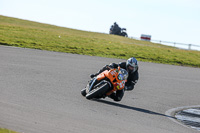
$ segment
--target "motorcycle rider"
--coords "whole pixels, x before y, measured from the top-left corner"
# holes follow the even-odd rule
[[[119,90],[115,93],[111,94],[109,97],[113,99],[115,101],[121,101],[122,98],[124,94],[124,90],[129,91],[134,89],[134,86],[137,82],[139,78],[138,67],[138,63],[136,58],[132,57],[130,58],[125,62],[120,62],[119,64],[113,63],[112,63],[109,65],[104,66],[100,71],[99,69],[99,72],[95,74],[91,74],[90,77],[92,78],[96,76],[102,72],[106,70],[109,70],[111,68],[117,68],[119,66],[124,69],[128,71],[129,75],[127,79],[127,82],[125,84],[125,89],[121,90]]]
[[[115,21],[114,24],[111,26],[110,31],[109,33],[112,34],[116,35],[120,35],[121,31],[121,29]]]
[[[114,34],[119,35],[120,35],[121,31],[121,29],[115,21],[113,28],[113,30]]]

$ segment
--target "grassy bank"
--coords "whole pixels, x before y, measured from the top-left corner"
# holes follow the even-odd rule
[[[23,20],[2,16],[0,14],[0,44],[3,45],[22,47],[61,52],[73,53],[78,54],[97,56],[106,57],[127,59],[133,56],[142,61],[170,64],[188,66],[196,67],[200,67],[200,51],[192,51],[177,49],[173,47],[166,46],[149,42],[136,40],[122,37],[118,36],[98,33],[90,32],[83,31],[50,25]]]
[[[17,133],[17,132],[6,129],[0,128],[0,133]]]

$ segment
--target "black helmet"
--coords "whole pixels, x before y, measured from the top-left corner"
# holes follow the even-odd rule
[[[133,57],[132,57],[128,59],[126,63],[126,67],[128,72],[132,72],[131,73],[136,71],[138,68],[138,64],[137,59],[136,59]],[[129,66],[130,66],[130,67],[129,68]]]

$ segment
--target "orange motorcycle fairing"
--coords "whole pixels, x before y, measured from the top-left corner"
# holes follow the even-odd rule
[[[112,69],[110,70],[106,70],[101,73],[97,76],[97,80],[99,81],[105,78],[106,77],[109,79],[113,86],[112,90],[106,93],[107,96],[112,94],[114,92],[118,90],[122,90],[123,89],[125,85],[125,81],[121,80],[119,80],[117,76],[118,76],[118,70],[116,69]]]
[[[106,73],[110,72],[107,70],[106,70],[104,71],[97,76],[97,80],[99,81],[105,78],[106,77]]]

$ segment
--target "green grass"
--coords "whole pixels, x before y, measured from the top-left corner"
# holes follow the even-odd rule
[[[78,30],[40,23],[24,20],[9,17],[1,16],[0,14],[0,44],[2,45],[13,46],[36,49],[53,51],[70,53],[86,55],[106,57],[112,58],[116,58],[127,59],[131,57],[136,57],[140,61],[160,63],[177,65],[197,67],[200,67],[200,51],[195,51],[183,50],[159,44],[131,39],[118,36],[99,33],[82,31]]]
[[[6,129],[2,128],[0,128],[0,133],[17,133],[17,132]]]

